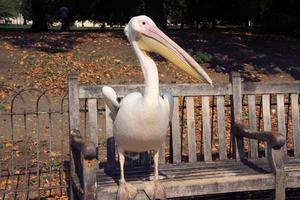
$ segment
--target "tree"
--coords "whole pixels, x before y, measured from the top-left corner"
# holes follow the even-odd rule
[[[46,0],[31,0],[32,16],[33,23],[30,29],[30,30],[35,32],[46,31],[48,30],[48,27],[46,15]]]
[[[185,0],[166,0],[166,7],[165,5],[166,10],[166,14],[168,18],[169,21],[174,24],[180,24],[180,28],[183,29],[183,25],[184,26],[187,9],[186,5]]]
[[[286,33],[290,33],[294,31],[296,31],[300,29],[300,2],[297,0],[285,0],[287,1],[272,0],[270,7],[265,14],[264,18],[262,23],[265,30],[273,32]]]
[[[20,11],[24,19],[24,25],[27,25],[27,20],[33,19],[32,18],[32,14],[31,16],[32,11],[31,7],[30,0],[22,0],[21,5]]]
[[[10,17],[14,17],[17,16],[18,13],[20,8],[20,0],[16,0],[12,1],[8,0],[0,0],[0,18]]]
[[[158,26],[162,28],[166,28],[167,23],[167,19],[165,11],[165,1],[163,0],[145,0],[145,11],[144,11],[149,17],[153,19]]]

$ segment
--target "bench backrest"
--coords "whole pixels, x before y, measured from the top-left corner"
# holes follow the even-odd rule
[[[281,83],[261,83],[250,82],[242,83],[239,74],[232,74],[231,83],[219,85],[211,86],[204,84],[177,84],[161,85],[160,89],[161,93],[168,92],[174,96],[174,108],[173,117],[168,137],[161,149],[160,154],[160,163],[172,163],[223,160],[239,157],[235,147],[235,142],[231,135],[231,123],[234,121],[249,124],[249,128],[253,130],[274,130],[290,136],[285,147],[285,154],[288,155],[287,150],[294,149],[290,155],[300,157],[299,107],[300,81]],[[101,86],[79,86],[75,75],[69,76],[69,95],[70,129],[79,129],[86,133],[85,136],[100,144],[100,162],[106,162],[106,167],[113,167],[117,165],[112,121],[109,116],[109,110],[102,101]],[[245,145],[250,159],[255,159],[264,156],[264,145],[255,141],[250,141],[248,146],[247,140]],[[120,98],[133,91],[143,91],[143,85],[117,85],[113,87]],[[127,165],[149,165],[150,159],[147,153],[143,153],[139,161],[133,161],[127,160]],[[98,137],[102,140],[98,142]],[[81,115],[80,110],[84,111]],[[106,126],[100,127],[101,124]],[[106,151],[106,155],[102,153]]]

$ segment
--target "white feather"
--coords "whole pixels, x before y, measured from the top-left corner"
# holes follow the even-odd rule
[[[119,104],[117,100],[117,96],[115,90],[114,92],[113,88],[106,86],[105,85],[102,89],[102,93],[104,98],[104,100],[106,104],[109,108],[112,114],[112,118],[114,119],[118,111],[120,105]]]

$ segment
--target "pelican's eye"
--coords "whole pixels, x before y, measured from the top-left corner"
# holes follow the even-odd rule
[[[146,25],[146,22],[144,21],[141,23],[144,25]]]

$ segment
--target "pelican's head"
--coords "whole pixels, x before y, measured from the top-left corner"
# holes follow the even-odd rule
[[[157,53],[173,63],[177,66],[185,71],[194,77],[200,80],[203,80],[212,85],[212,81],[204,70],[192,57],[173,41],[161,31],[149,17],[143,15],[134,17],[130,20],[127,26],[125,27],[124,32],[130,42],[136,42],[137,46],[145,53],[149,52],[153,52]]]

